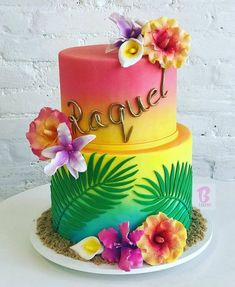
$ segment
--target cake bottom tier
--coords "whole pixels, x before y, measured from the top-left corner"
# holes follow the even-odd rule
[[[192,205],[192,137],[190,132],[185,126],[178,124],[178,137],[170,143],[161,146],[149,148],[146,150],[124,151],[111,151],[96,152],[88,149],[83,153],[87,163],[87,171],[80,174],[77,180],[72,177],[65,167],[60,168],[52,178],[51,183],[52,221],[54,230],[58,232],[61,236],[75,243],[88,236],[95,236],[104,228],[112,227],[117,228],[120,223],[129,221],[131,229],[134,229],[140,225],[148,215],[155,214],[162,212],[171,217],[182,222],[188,230],[191,223]]]

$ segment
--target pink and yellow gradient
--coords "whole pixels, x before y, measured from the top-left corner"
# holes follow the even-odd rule
[[[60,80],[62,111],[69,116],[73,113],[73,107],[68,105],[68,100],[73,100],[77,102],[82,110],[82,116],[80,116],[79,125],[83,130],[88,130],[89,126],[89,115],[96,110],[100,112],[100,117],[102,122],[106,127],[100,127],[96,130],[91,130],[90,133],[95,134],[97,139],[90,146],[98,150],[102,149],[107,145],[114,145],[120,149],[126,148],[133,149],[138,149],[138,144],[141,149],[148,146],[157,146],[168,142],[177,137],[176,120],[176,69],[167,69],[165,73],[165,78],[164,91],[169,90],[165,98],[161,98],[156,106],[152,106],[138,117],[133,117],[129,111],[127,102],[128,100],[133,110],[136,114],[139,109],[137,103],[137,98],[140,97],[144,106],[148,108],[147,97],[151,89],[156,88],[158,92],[152,100],[155,102],[160,95],[160,90],[162,75],[162,70],[159,64],[150,64],[147,58],[143,58],[136,64],[127,68],[121,68],[116,52],[106,54],[105,52],[107,45],[95,45],[93,46],[77,47],[64,50],[59,54]],[[113,124],[109,118],[109,108],[111,104],[116,104],[118,103],[124,105],[124,127],[127,132],[133,126],[132,133],[127,143],[123,142],[123,133],[121,124]],[[118,110],[114,108],[113,113],[113,118],[118,121]],[[81,135],[78,131],[76,137]]]

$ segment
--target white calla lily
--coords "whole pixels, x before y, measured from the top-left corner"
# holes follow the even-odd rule
[[[98,238],[94,236],[90,236],[86,238],[85,238],[79,242],[72,246],[70,248],[82,258],[86,260],[91,260],[95,255],[100,254],[104,251],[103,247]]]
[[[118,55],[121,66],[125,68],[135,64],[136,63],[142,58],[144,50],[143,45],[141,40],[132,38],[125,42],[120,46]]]

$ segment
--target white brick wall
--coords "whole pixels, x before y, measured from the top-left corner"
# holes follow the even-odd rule
[[[0,198],[4,198],[27,188],[44,183],[48,180],[42,172],[42,166],[31,153],[25,138],[25,133],[30,122],[42,106],[59,107],[58,74],[57,55],[60,50],[70,46],[108,42],[109,39],[117,35],[117,30],[108,18],[112,12],[117,11],[138,19],[149,19],[164,15],[177,18],[182,26],[192,34],[192,49],[188,63],[178,73],[178,120],[190,127],[194,135],[194,170],[195,174],[227,180],[235,180],[235,52],[235,27],[234,23],[235,7],[233,0],[168,0],[129,0],[9,0],[0,0],[0,163]]]

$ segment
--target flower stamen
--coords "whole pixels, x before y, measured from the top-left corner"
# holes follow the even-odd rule
[[[165,242],[165,240],[162,236],[156,235],[154,239],[155,242],[159,244],[161,244]]]
[[[129,53],[133,55],[136,54],[137,50],[136,48],[130,48],[128,51]]]

